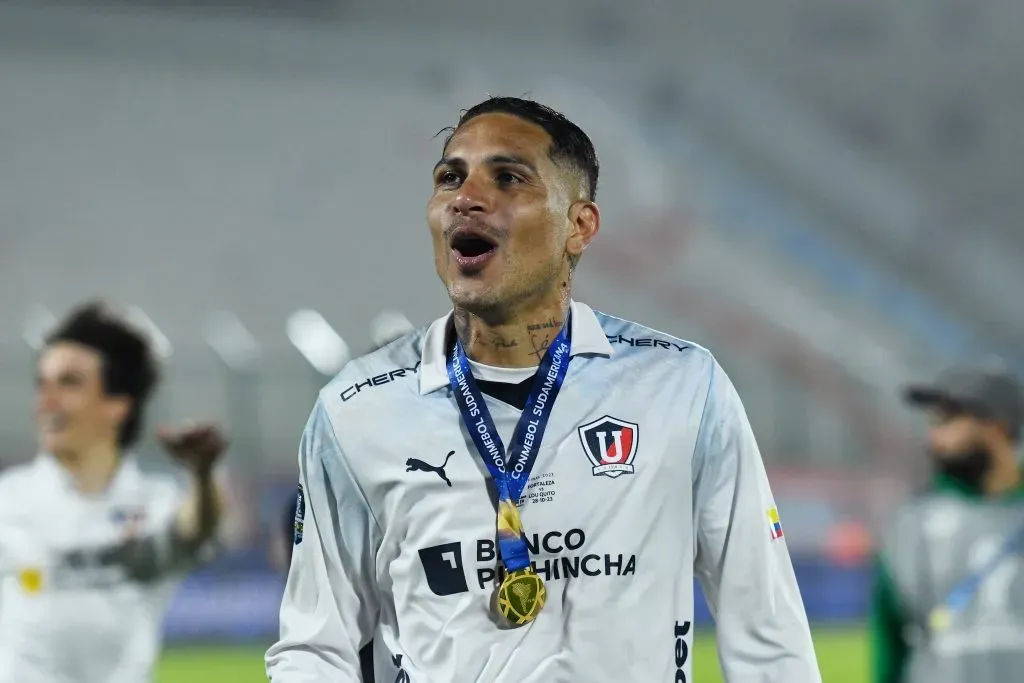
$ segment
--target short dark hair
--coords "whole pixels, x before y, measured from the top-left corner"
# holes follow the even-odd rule
[[[539,126],[547,132],[552,141],[549,153],[550,158],[558,165],[578,175],[583,182],[587,198],[591,201],[596,200],[599,172],[599,163],[593,143],[582,129],[562,114],[546,106],[531,100],[513,97],[491,97],[468,109],[463,111],[456,126],[450,129],[444,145],[445,149],[453,135],[466,123],[479,116],[491,113],[502,113],[511,115]]]
[[[131,410],[119,430],[118,443],[122,448],[129,447],[138,441],[142,428],[145,406],[159,379],[158,365],[149,342],[146,337],[99,302],[90,302],[72,311],[46,339],[47,347],[59,343],[72,343],[84,346],[98,353],[102,360],[101,377],[105,394],[109,396],[127,397],[131,399]]]

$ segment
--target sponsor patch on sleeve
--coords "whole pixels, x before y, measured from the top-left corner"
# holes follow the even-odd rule
[[[294,521],[293,545],[297,546],[302,542],[303,534],[304,522],[305,504],[303,487],[300,482],[298,487],[295,506]]]

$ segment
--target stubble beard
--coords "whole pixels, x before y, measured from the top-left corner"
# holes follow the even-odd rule
[[[455,308],[483,319],[495,322],[506,321],[509,313],[518,309],[521,303],[535,299],[543,299],[545,294],[558,288],[561,281],[561,262],[557,265],[548,265],[542,270],[531,269],[524,271],[517,269],[509,272],[491,287],[475,289],[472,293],[460,294],[458,285],[450,282],[447,288],[450,299]]]

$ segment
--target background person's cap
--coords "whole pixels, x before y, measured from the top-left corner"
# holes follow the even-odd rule
[[[908,386],[905,392],[905,398],[910,404],[921,407],[944,406],[984,419],[1004,423],[1012,437],[1019,438],[1024,420],[1024,390],[1019,379],[1004,366],[958,365],[942,373],[934,383]]]

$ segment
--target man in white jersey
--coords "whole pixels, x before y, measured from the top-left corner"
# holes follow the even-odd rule
[[[159,433],[164,448],[190,472],[192,493],[182,491],[172,480],[144,473],[128,451],[140,435],[146,403],[158,380],[157,367],[145,337],[96,304],[78,309],[52,333],[38,360],[36,409],[41,453],[31,463],[4,471],[0,482],[0,683],[142,683],[149,680],[159,651],[164,613],[178,582],[213,536],[220,513],[220,498],[213,483],[213,465],[226,447],[224,439],[217,429],[203,426]]]
[[[281,638],[266,654],[272,683],[356,682],[359,674],[358,650],[373,639],[377,681],[425,683],[558,683],[692,680],[693,576],[699,577],[717,623],[720,661],[729,683],[816,683],[820,681],[810,633],[765,471],[743,407],[729,379],[705,349],[638,325],[596,312],[571,298],[572,271],[599,228],[596,155],[588,137],[565,117],[533,101],[493,97],[465,112],[445,142],[427,211],[437,271],[452,299],[453,313],[347,365],[321,393],[301,440],[296,544],[281,611]]]

